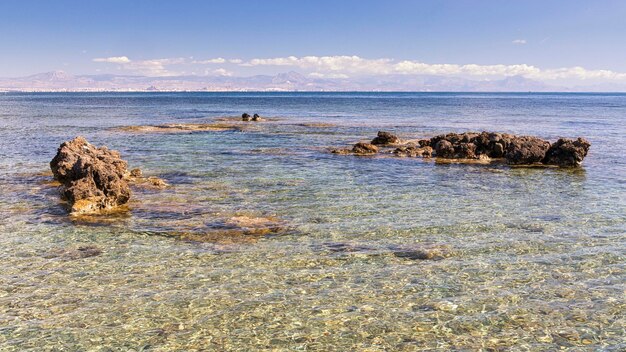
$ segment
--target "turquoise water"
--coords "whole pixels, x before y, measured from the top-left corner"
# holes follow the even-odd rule
[[[244,93],[10,94],[0,96],[0,351],[71,350],[309,350],[330,351],[363,350],[620,350],[626,349],[626,159],[626,94],[330,93]],[[501,165],[457,165],[410,158],[337,156],[327,149],[373,138],[378,130],[389,130],[405,138],[420,138],[442,133],[485,130],[534,135],[548,139],[585,136],[593,146],[579,169],[511,168]],[[129,212],[102,219],[69,219],[60,203],[47,166],[60,143],[77,135],[119,151],[132,167],[140,167],[145,175],[161,177],[173,186],[163,190],[135,189]],[[134,133],[118,130],[122,126],[170,123],[240,123],[228,118],[246,112],[270,117],[268,121],[247,125],[242,132]],[[263,237],[238,232],[231,225],[236,219],[267,221],[278,229]],[[393,254],[410,248],[443,248],[447,254],[438,260],[414,260]],[[98,248],[99,255],[80,258],[78,247]]]

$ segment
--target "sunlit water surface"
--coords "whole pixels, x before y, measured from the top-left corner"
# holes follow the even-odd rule
[[[626,261],[626,95],[603,94],[257,93],[152,94],[0,94],[0,351],[82,350],[317,350],[321,351],[378,350],[614,350],[626,350]],[[581,169],[510,168],[502,165],[444,165],[413,158],[337,156],[326,149],[372,138],[378,130],[389,130],[405,138],[426,137],[441,133],[485,130],[535,135],[548,139],[585,136],[593,145]],[[130,164],[173,185],[164,191],[135,190],[129,213],[99,222],[69,220],[46,171],[59,143],[77,135],[119,151]],[[233,215],[278,219],[287,230],[252,241],[187,241],[176,237],[177,232],[208,232]],[[114,129],[119,126],[168,123],[201,123],[246,112],[275,117],[241,132],[203,132],[184,134],[135,134]],[[446,246],[452,255],[441,260],[414,260],[394,255],[393,249],[405,246]],[[100,249],[102,254],[84,258],[71,255],[82,245]]]

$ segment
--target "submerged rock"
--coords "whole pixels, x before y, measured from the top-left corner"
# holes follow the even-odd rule
[[[372,144],[363,142],[359,142],[353,146],[352,151],[353,153],[363,155],[374,154],[378,153],[378,147]]]
[[[71,214],[81,214],[92,213],[111,209],[127,203],[131,195],[130,189],[125,177],[127,170],[127,162],[121,159],[119,153],[104,147],[97,148],[91,144],[83,137],[76,137],[75,139],[62,143],[50,164],[51,169],[55,179],[61,183],[61,196],[71,205]]]
[[[377,135],[371,142],[372,145],[384,145],[395,144],[400,143],[400,139],[395,135],[389,132],[381,131],[379,131]]]
[[[551,165],[556,165],[566,167],[579,166],[586,156],[591,145],[585,138],[579,138],[575,140],[562,138],[551,145],[544,158],[543,163]]]
[[[331,153],[335,154],[344,155],[348,155],[353,153],[352,150],[353,149],[345,148],[333,148],[335,149],[331,149]]]
[[[199,229],[196,231],[170,233],[169,235],[188,241],[217,243],[222,244],[234,244],[253,243],[267,236],[285,234],[292,230],[284,221],[271,216],[265,217],[259,217],[243,215],[233,216],[233,217],[210,224],[206,224],[205,229]]]
[[[55,258],[59,258],[67,260],[74,260],[98,256],[103,253],[101,249],[93,245],[85,245],[74,248],[56,248],[44,254],[44,258],[50,259]]]
[[[126,126],[114,128],[116,130],[125,132],[140,133],[183,133],[204,132],[213,131],[217,132],[230,131],[241,131],[244,127],[240,125],[223,123],[170,123],[172,124],[154,125]]]
[[[427,245],[423,246],[413,246],[393,248],[393,255],[397,257],[412,260],[438,260],[446,258],[452,256],[452,252],[451,248],[445,245]]]
[[[160,178],[153,176],[144,177],[141,169],[135,168],[130,171],[125,177],[128,182],[132,185],[138,187],[145,188],[160,189],[164,189],[170,185],[164,180]]]
[[[550,143],[549,142],[539,138],[530,136],[515,137],[508,146],[505,156],[508,164],[517,165],[527,165],[541,162],[545,157],[546,153],[550,147]]]
[[[394,155],[405,157],[422,157],[427,158],[432,156],[433,150],[430,146],[419,147],[413,144],[409,144],[409,145],[396,148],[393,152]]]

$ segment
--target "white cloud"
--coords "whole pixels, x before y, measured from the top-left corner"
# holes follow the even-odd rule
[[[525,39],[517,39],[512,41],[513,44],[522,45],[527,44],[527,40]]]
[[[550,69],[541,71],[537,74],[532,74],[528,75],[528,78],[543,80],[556,80],[563,79],[586,80],[618,81],[626,81],[626,73],[615,72],[608,70],[588,70],[582,67],[577,66],[577,67]]]
[[[222,68],[214,70],[211,72],[213,75],[222,76],[232,76],[233,74],[233,72],[227,70]]]
[[[116,57],[98,58],[94,58],[93,61],[96,62],[119,63],[128,63],[131,61],[128,57],[124,56],[120,56]]]
[[[590,70],[580,67],[575,67],[551,69],[542,69],[532,65],[522,64],[506,65],[502,64],[494,65],[464,64],[430,64],[412,60],[397,61],[389,58],[373,59],[367,59],[356,56],[306,56],[302,57],[291,56],[287,57],[265,58],[256,58],[240,64],[247,67],[260,66],[289,66],[311,71],[310,76],[315,77],[329,77],[328,74],[379,75],[397,74],[414,75],[432,75],[465,76],[477,78],[492,78],[518,76],[539,80],[564,80],[568,79],[583,80],[626,80],[626,73],[615,72],[608,70]]]
[[[92,60],[95,62],[100,62],[121,64],[121,69],[130,71],[134,73],[149,76],[171,76],[176,75],[179,73],[167,70],[166,65],[186,64],[185,58],[172,58],[160,59],[140,60],[138,61],[132,60],[125,56],[118,56],[120,57],[96,58]]]
[[[522,64],[506,65],[502,64],[492,65],[466,64],[431,64],[413,60],[396,60],[389,58],[368,59],[357,56],[306,56],[300,57],[294,56],[267,58],[255,58],[245,61],[236,58],[232,59],[216,58],[198,61],[182,58],[172,58],[141,60],[132,60],[125,56],[94,58],[93,62],[118,64],[120,69],[138,74],[150,76],[169,76],[181,74],[171,70],[174,64],[178,68],[193,64],[233,64],[245,67],[261,69],[265,66],[287,67],[298,70],[312,78],[328,78],[343,79],[355,76],[367,76],[396,74],[405,75],[434,75],[466,77],[476,79],[491,79],[515,76],[520,76],[541,81],[596,81],[600,82],[619,81],[626,81],[626,73],[604,70],[589,70],[582,67],[571,67],[544,69],[532,65]],[[208,75],[230,76],[236,73],[219,66],[217,69],[203,71]]]
[[[220,57],[216,58],[204,60],[193,61],[192,63],[197,64],[221,64],[226,62],[227,61],[223,58]]]
[[[386,74],[391,73],[389,65],[393,60],[384,58],[382,59],[366,59],[356,56],[307,56],[301,57],[289,56],[289,57],[262,59],[253,59],[241,64],[243,66],[291,66],[318,71],[345,71],[348,73],[368,72],[370,74]]]
[[[342,79],[349,78],[349,76],[345,74],[337,73],[327,73],[313,72],[307,75],[312,78],[323,78],[338,79]]]

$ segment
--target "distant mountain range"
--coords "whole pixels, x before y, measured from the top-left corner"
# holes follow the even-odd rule
[[[0,78],[0,91],[456,91],[479,92],[523,92],[570,91],[626,91],[626,86],[604,86],[578,87],[574,89],[547,85],[541,82],[517,76],[496,80],[474,80],[457,77],[425,75],[392,75],[346,78],[318,78],[308,77],[296,72],[281,73],[273,76],[267,75],[258,75],[246,77],[226,76],[174,76],[156,77],[106,74],[98,75],[72,75],[62,71],[55,71],[17,78]]]

